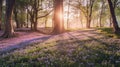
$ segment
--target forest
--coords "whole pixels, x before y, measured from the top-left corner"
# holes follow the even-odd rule
[[[0,67],[120,67],[120,0],[0,0]]]

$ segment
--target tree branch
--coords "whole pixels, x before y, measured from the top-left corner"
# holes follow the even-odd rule
[[[42,16],[36,18],[39,18],[37,19],[42,18],[48,16],[53,10],[50,11],[50,12]]]

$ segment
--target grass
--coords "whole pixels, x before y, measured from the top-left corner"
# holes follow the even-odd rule
[[[105,45],[107,44],[102,44],[99,42],[92,40],[85,40],[80,42],[80,41],[68,39],[69,40],[65,40],[61,43],[60,41],[48,42],[40,44],[40,43],[35,44],[30,46],[25,47],[27,48],[23,48],[13,51],[15,52],[8,53],[0,56],[0,67],[87,67],[91,66],[100,67],[115,67],[120,66],[120,59],[119,44],[114,43],[110,44],[112,43]]]
[[[79,40],[74,38],[62,40],[63,41],[59,40],[51,41],[53,40],[42,42],[44,43],[35,43],[27,46],[23,48],[17,49],[11,52],[5,53],[7,54],[0,55],[0,67],[120,67],[120,42],[119,42],[115,40],[108,39],[107,37],[102,37],[100,38],[93,39]],[[113,31],[109,28],[105,29],[104,28],[102,29],[98,29],[102,32],[106,32],[107,34],[114,34],[110,31]],[[107,32],[106,31],[107,29]]]
[[[109,37],[114,38],[120,38],[120,34],[114,34],[113,29],[111,28],[97,28],[97,30],[98,32],[103,34]]]

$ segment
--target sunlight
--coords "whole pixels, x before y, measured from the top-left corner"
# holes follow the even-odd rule
[[[60,20],[62,20],[63,16],[61,11],[58,12],[58,13]]]
[[[120,0],[10,0],[0,0],[0,67],[120,67]]]
[[[74,10],[71,6],[69,10],[69,16],[68,13],[68,6],[65,6],[64,9],[64,22],[65,24],[64,25],[67,30],[68,28],[72,30],[75,29],[73,30],[77,29],[76,30],[81,28],[85,28],[85,22],[86,22],[85,18],[83,14],[82,13],[81,15],[79,10]],[[74,23],[74,24],[73,25],[73,23]]]

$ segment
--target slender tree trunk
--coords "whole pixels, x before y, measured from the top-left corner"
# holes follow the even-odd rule
[[[99,27],[99,18],[97,18],[97,23],[96,27]]]
[[[102,27],[102,17],[104,6],[105,2],[103,0],[102,3],[100,14],[100,21],[99,19],[100,25],[98,26]]]
[[[89,9],[88,0],[87,2],[87,8],[86,12],[87,12],[86,18],[87,22],[86,24],[86,28],[90,28],[89,23]]]
[[[0,0],[0,30],[1,30],[2,18],[2,4],[3,0]]]
[[[45,19],[45,28],[47,28],[47,24],[48,18],[47,16]]]
[[[6,19],[5,24],[5,31],[3,35],[4,39],[5,38],[13,37],[14,35],[14,31],[12,21],[12,16],[13,8],[15,4],[15,0],[6,0],[6,12],[5,21]]]
[[[33,17],[34,19],[34,16],[30,15],[30,19],[31,25],[31,30],[33,30],[33,25],[34,21]]]
[[[112,27],[112,18],[111,15],[109,21],[110,19],[110,27]]]
[[[63,13],[63,0],[55,0],[54,3],[54,25],[53,34],[57,34],[65,32],[64,31],[64,26]]]
[[[67,17],[67,29],[69,29],[69,14],[70,4],[70,0],[69,0],[68,4],[68,8]]]
[[[120,31],[117,21],[114,8],[111,0],[108,0],[108,2],[109,6],[112,19],[112,20],[114,31],[116,34],[120,33]]]
[[[14,11],[14,15],[16,24],[16,28],[20,28],[20,24],[18,20],[18,13],[16,8],[15,6],[13,13]]]
[[[79,22],[81,22],[81,27],[82,29],[84,25],[83,24],[83,17],[80,16],[82,13],[80,10],[79,17],[80,19],[79,18]]]
[[[27,10],[27,24],[26,28],[29,28],[29,20],[28,22],[29,18],[28,9]]]

